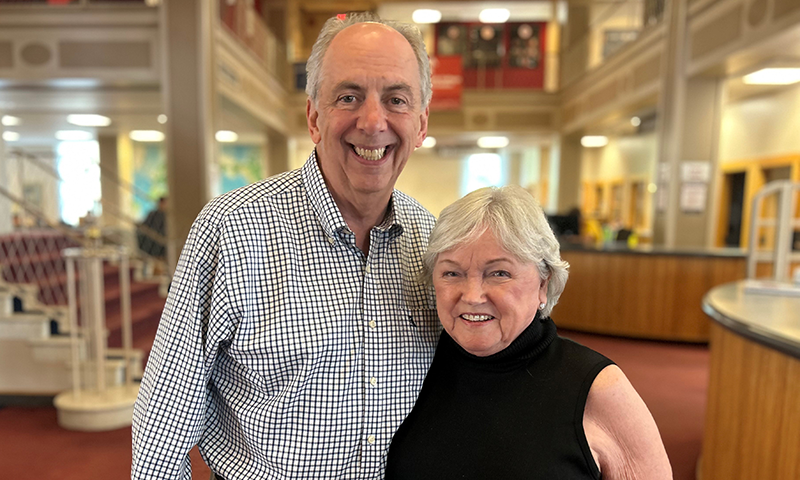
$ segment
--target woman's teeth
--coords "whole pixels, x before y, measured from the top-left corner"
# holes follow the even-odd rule
[[[372,150],[373,149],[365,149],[355,146],[353,148],[357,155],[367,160],[374,161],[380,160],[384,155],[386,151],[386,147],[381,148]]]
[[[482,322],[487,321],[495,317],[488,315],[480,315],[466,314],[462,314],[461,317],[462,318],[468,321],[473,322]]]

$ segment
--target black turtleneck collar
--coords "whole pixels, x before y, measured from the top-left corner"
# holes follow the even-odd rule
[[[504,370],[517,367],[521,363],[527,363],[545,350],[557,335],[557,329],[550,317],[542,317],[538,311],[535,317],[531,323],[509,346],[497,353],[484,357],[471,354],[464,349],[443,330],[440,342],[440,347],[451,348],[470,364],[483,368]]]

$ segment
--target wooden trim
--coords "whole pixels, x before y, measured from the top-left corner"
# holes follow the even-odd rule
[[[743,480],[748,479],[793,480],[800,478],[800,411],[800,360],[748,340],[714,322],[711,333],[711,364],[701,470],[702,480]]]

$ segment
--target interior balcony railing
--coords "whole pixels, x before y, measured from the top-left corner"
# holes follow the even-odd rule
[[[48,7],[57,7],[61,8],[68,7],[112,6],[115,5],[141,5],[151,7],[158,6],[162,0],[0,0],[0,6],[25,6]]]
[[[257,60],[266,70],[277,78],[283,84],[288,76],[287,63],[286,44],[280,40],[269,28],[265,23],[260,13],[254,8],[253,3],[245,0],[218,0],[220,22],[226,30],[234,36]]]
[[[624,47],[640,38],[643,32],[661,24],[667,0],[601,0],[590,4],[587,8],[585,26],[576,16],[567,20],[568,30],[586,31],[584,35],[573,35],[576,40],[563,42],[562,63],[562,85],[566,86],[579,78],[585,73],[598,67],[625,48]]]

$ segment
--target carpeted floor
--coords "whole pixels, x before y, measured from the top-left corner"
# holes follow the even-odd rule
[[[629,340],[571,332],[561,333],[600,352],[613,360],[622,368],[654,414],[672,463],[675,480],[694,480],[695,465],[701,448],[708,370],[708,349],[703,346]],[[71,432],[58,427],[53,407],[30,407],[8,406],[0,409],[0,470],[5,478],[20,480],[120,480],[130,478],[130,428],[100,433]],[[209,479],[209,472],[196,449],[192,453],[195,479]]]

